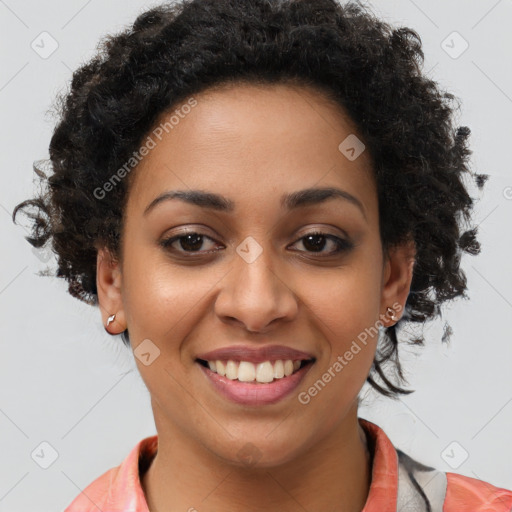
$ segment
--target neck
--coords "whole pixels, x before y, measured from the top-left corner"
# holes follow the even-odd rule
[[[247,512],[266,510],[292,511],[303,510],[334,510],[342,512],[360,512],[364,507],[368,495],[371,478],[372,461],[365,433],[357,418],[357,403],[341,425],[329,436],[311,447],[289,463],[270,468],[241,467],[211,456],[207,456],[185,435],[179,431],[158,430],[158,452],[141,481],[149,508],[153,512],[159,512],[171,510],[178,510],[207,512],[221,510],[228,512],[243,510]]]

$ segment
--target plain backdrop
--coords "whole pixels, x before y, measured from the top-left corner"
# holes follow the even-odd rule
[[[146,8],[157,4],[138,0],[59,0],[36,1],[0,0],[0,106],[1,110],[0,221],[1,236],[0,267],[0,335],[2,351],[0,381],[0,512],[46,512],[63,510],[82,489],[108,469],[119,464],[140,439],[156,433],[148,393],[137,372],[132,353],[123,348],[120,338],[109,337],[103,330],[99,310],[70,297],[64,280],[37,275],[48,266],[54,270],[55,261],[36,251],[24,240],[26,225],[15,226],[10,219],[13,207],[36,192],[32,162],[47,157],[54,120],[48,112],[56,94],[68,87],[73,69],[92,57],[100,37],[120,30]],[[471,127],[472,168],[491,175],[482,195],[474,186],[471,194],[478,200],[475,215],[483,250],[479,256],[463,255],[462,264],[467,276],[469,301],[460,299],[444,310],[443,317],[425,327],[426,347],[415,351],[403,346],[400,353],[413,394],[393,402],[367,390],[359,415],[381,426],[396,446],[425,464],[483,480],[512,490],[512,375],[512,344],[509,321],[512,315],[512,228],[512,171],[510,162],[512,101],[511,32],[512,4],[511,0],[384,0],[366,4],[388,22],[413,28],[422,37],[426,72],[463,102],[457,123]],[[454,331],[449,345],[440,341],[447,320]]]

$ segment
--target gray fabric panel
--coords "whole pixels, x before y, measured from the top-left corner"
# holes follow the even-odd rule
[[[446,495],[447,483],[446,473],[431,467],[426,466],[415,460],[403,452],[397,449],[398,461],[398,487],[397,512],[442,512]]]

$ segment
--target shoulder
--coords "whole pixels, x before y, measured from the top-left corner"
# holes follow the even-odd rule
[[[450,472],[446,472],[424,465],[403,452],[397,449],[399,463],[398,502],[398,510],[429,510],[443,512],[512,512],[512,491],[495,486],[485,481]],[[415,506],[410,508],[411,503]]]
[[[512,491],[503,488],[497,487],[487,482],[474,478],[454,473],[446,472],[447,481],[446,504],[447,508],[442,512],[453,512],[467,510],[473,512],[512,512]]]
[[[104,506],[106,505],[112,483],[115,479],[121,466],[118,466],[110,469],[97,478],[84,489],[80,493],[64,511],[65,512],[96,512],[99,510],[104,510]]]
[[[364,512],[379,512],[383,510],[395,510],[401,512],[512,512],[512,491],[495,486],[485,481],[437,469],[424,464],[397,448],[379,426],[367,420],[358,418],[367,435],[368,444],[373,456],[372,466],[372,481],[366,506]]]
[[[110,512],[125,512],[129,511],[148,512],[146,501],[140,480],[140,475],[148,466],[156,453],[158,444],[158,436],[154,435],[143,439],[136,444],[121,464],[106,471],[86,487],[63,512],[97,512],[103,510]]]

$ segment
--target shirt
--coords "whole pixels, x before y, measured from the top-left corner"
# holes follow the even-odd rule
[[[371,482],[366,503],[362,512],[512,512],[512,491],[494,486],[484,481],[450,472],[444,472],[422,464],[395,447],[382,429],[377,425],[365,419],[358,418],[359,423],[366,432],[369,450],[373,456]],[[120,465],[110,469],[91,483],[78,495],[64,512],[149,512],[141,482],[142,476],[149,466],[158,448],[158,434],[140,440]]]

